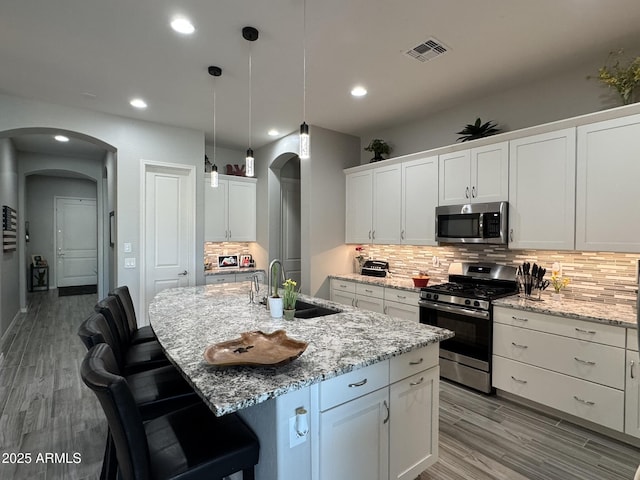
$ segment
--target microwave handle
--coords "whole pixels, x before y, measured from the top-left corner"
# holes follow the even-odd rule
[[[479,216],[479,236],[480,238],[484,238],[484,213],[480,213]]]

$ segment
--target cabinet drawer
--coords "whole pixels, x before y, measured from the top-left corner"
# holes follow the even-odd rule
[[[624,389],[624,371],[625,353],[624,349],[521,328],[500,324],[494,324],[493,353],[497,355],[586,380],[622,390]]]
[[[626,329],[627,335],[626,348],[630,350],[632,350],[636,352],[639,350],[638,345],[638,335],[637,329],[632,328],[628,328]]]
[[[375,285],[368,284],[356,283],[356,294],[360,296],[368,296],[383,299],[384,297],[384,287]]]
[[[236,274],[222,274],[220,275],[210,275],[206,276],[206,285],[224,283],[236,282]]]
[[[254,276],[258,274],[259,281],[260,283],[264,283],[264,274],[263,272],[259,272],[255,271],[257,272],[249,272],[237,273],[236,276],[236,281],[239,282],[248,281],[252,281]]]
[[[355,293],[356,289],[356,284],[353,282],[337,279],[331,279],[330,285],[332,290],[339,290],[344,292]]]
[[[417,373],[428,369],[438,365],[439,347],[437,342],[390,359],[390,384],[398,381]]]
[[[385,300],[411,305],[417,306],[419,300],[420,294],[416,292],[409,291],[392,288],[384,288],[384,296]]]
[[[338,376],[320,383],[320,410],[325,411],[335,406],[349,401],[378,389],[388,386],[389,382],[389,361],[387,360]]]
[[[625,328],[569,318],[496,306],[494,310],[494,322],[561,335],[567,337],[609,345],[621,348],[625,348]]]
[[[618,431],[623,431],[624,415],[624,392],[619,390],[599,385],[504,358],[493,356],[493,386],[502,390]]]

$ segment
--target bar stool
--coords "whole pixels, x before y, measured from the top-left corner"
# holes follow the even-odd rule
[[[127,286],[120,286],[109,292],[109,295],[114,297],[118,300],[121,311],[128,324],[130,335],[130,344],[136,344],[143,343],[157,339],[150,325],[138,327],[134,306],[129,290]]]
[[[94,391],[102,406],[112,433],[118,464],[118,474],[123,480],[154,479],[160,480],[179,479],[183,480],[204,478],[221,479],[236,472],[243,471],[243,480],[254,480],[254,468],[259,458],[259,442],[252,430],[235,413],[216,418],[203,402],[167,414],[144,423],[135,404],[127,380],[118,374],[115,360],[108,344],[104,343],[91,347],[81,365],[81,375],[85,384]]]

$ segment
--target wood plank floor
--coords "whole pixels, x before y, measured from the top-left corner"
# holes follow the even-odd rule
[[[21,315],[0,346],[0,480],[38,479],[45,480],[90,479],[98,478],[106,433],[105,420],[95,396],[82,384],[78,368],[86,351],[75,333],[79,324],[92,311],[97,299],[96,295],[83,295],[58,298],[55,291],[31,293],[29,313]],[[501,398],[481,395],[442,381],[440,400],[440,460],[418,479],[425,480],[543,479],[547,480],[632,479],[640,458],[640,450],[556,418],[536,412]],[[81,454],[81,463],[35,463],[38,453],[72,454],[77,452]],[[32,464],[2,463],[2,455],[17,452],[32,453]]]

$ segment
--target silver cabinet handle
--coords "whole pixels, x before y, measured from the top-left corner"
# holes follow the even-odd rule
[[[184,272],[178,273],[178,276],[186,276],[188,274],[187,270],[182,271]]]
[[[351,303],[352,307],[353,307],[357,306],[355,304],[355,298],[353,298]]]
[[[512,380],[513,380],[519,383],[523,384],[527,384],[528,382],[528,381],[516,378],[517,377],[511,376]]]
[[[229,239],[231,239],[232,235],[231,230],[229,230]]]
[[[630,361],[630,375],[631,379],[633,379],[635,378],[634,373],[634,360]]]
[[[475,198],[476,196],[476,188],[474,185],[472,188],[472,198]]]
[[[388,306],[385,305],[383,308],[383,313],[386,314],[387,314],[388,310]]]
[[[359,382],[352,383],[348,384],[349,389],[350,388],[353,388],[363,386],[367,383],[367,377]]]
[[[374,240],[375,240],[375,229],[374,231],[373,229],[371,238]]]
[[[596,362],[583,360],[577,357],[574,357],[575,360],[580,363],[593,366],[594,365],[596,365]]]
[[[358,299],[355,299],[355,305],[354,305],[357,309],[358,305]]]
[[[364,289],[365,291],[365,292],[369,293],[373,293],[373,290],[368,289]]]
[[[402,241],[403,240],[405,239],[404,234],[404,232],[406,231],[402,230],[401,231],[400,237]]]
[[[591,331],[582,329],[575,327],[575,330],[580,333],[584,333],[592,335],[594,335],[598,332],[594,331]]]
[[[574,395],[574,399],[579,402],[587,405],[591,406],[595,405],[595,402],[591,401],[588,401],[580,398]]]
[[[369,230],[368,238],[371,239],[372,237],[372,232],[373,231]]]
[[[385,424],[389,421],[390,415],[390,409],[388,404],[386,400],[383,403],[384,407],[386,408],[387,414],[386,418],[384,419],[383,424]]]
[[[421,377],[418,381],[414,382],[410,382],[409,386],[415,386],[419,385],[424,381],[424,377]]]
[[[340,284],[339,286],[342,288],[346,288],[348,286],[345,284]]]
[[[468,200],[469,196],[469,187],[467,186],[465,190],[465,198],[467,198]]]
[[[529,320],[527,318],[512,316],[512,319],[517,321],[521,321],[525,322]]]
[[[399,299],[406,299],[406,296],[396,294],[398,295],[395,296]]]
[[[510,229],[510,241],[513,242],[514,234],[513,236],[514,232],[513,229]]]
[[[528,347],[527,345],[517,344],[515,342],[511,342],[513,346],[519,348],[523,349],[527,349]]]
[[[422,363],[423,363],[423,358],[421,358],[417,361],[411,361],[410,360],[409,365],[418,365]]]

